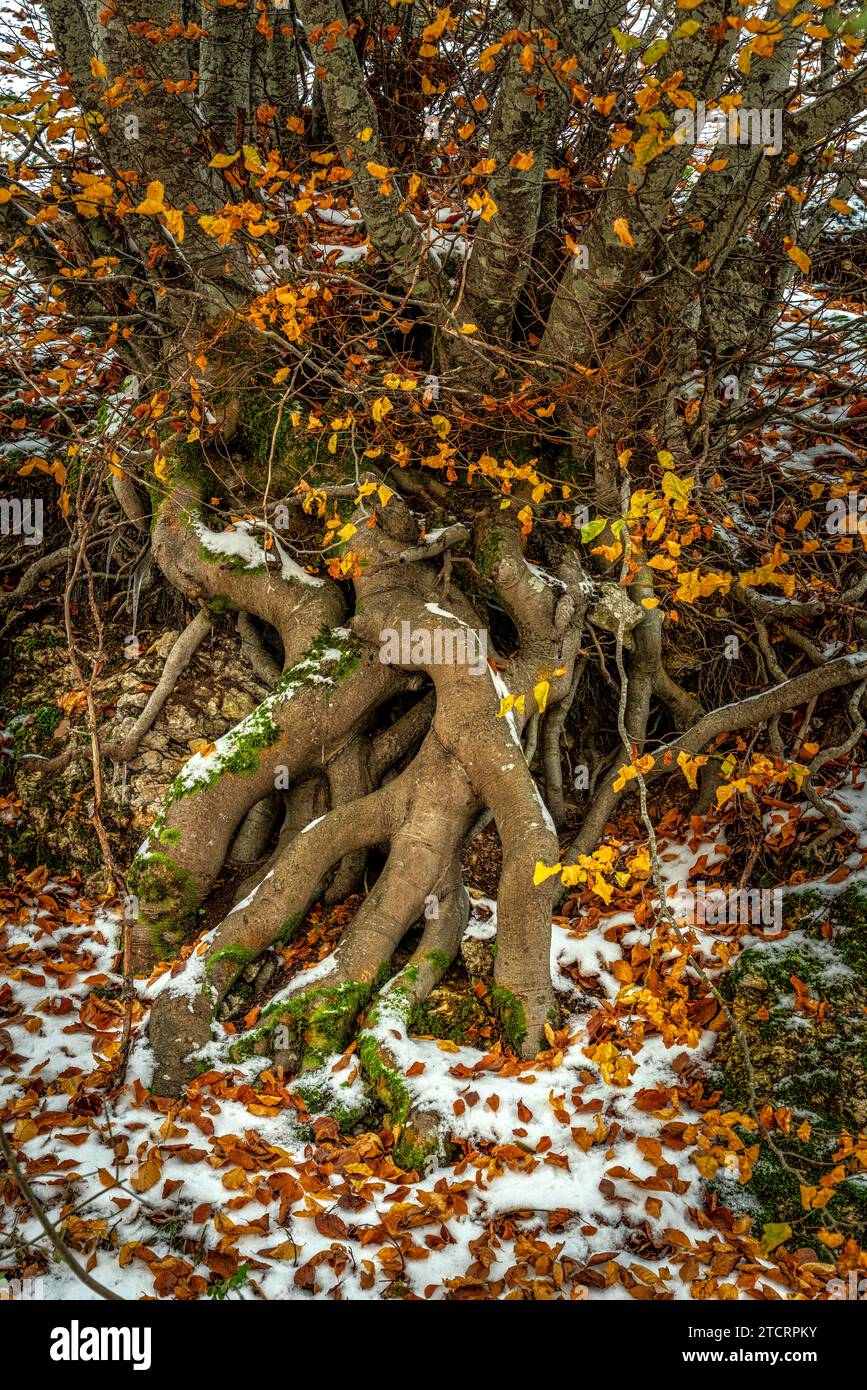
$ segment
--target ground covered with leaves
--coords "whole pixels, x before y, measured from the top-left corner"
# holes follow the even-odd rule
[[[123,1018],[116,904],[85,898],[75,879],[52,879],[45,868],[19,873],[0,897],[0,1118],[30,1182],[66,1245],[100,1281],[129,1298],[728,1299],[837,1297],[835,1280],[863,1267],[867,1153],[852,1124],[864,1102],[863,1027],[866,973],[858,945],[867,911],[867,785],[855,775],[835,798],[849,828],[846,862],[820,880],[798,871],[784,891],[784,926],[760,942],[739,922],[694,927],[678,942],[634,883],[607,905],[588,891],[556,920],[551,964],[562,1011],[542,1056],[522,1062],[500,1041],[488,1003],[488,961],[497,936],[494,904],[477,889],[462,959],[405,1033],[393,1029],[388,1041],[410,1091],[450,1116],[452,1162],[427,1173],[402,1171],[393,1160],[393,1134],[362,1084],[353,1045],[299,1082],[265,1069],[262,1059],[213,1065],[176,1102],[148,1093],[151,1061],[144,1031],[150,1004],[176,966],[163,966],[138,987],[132,1014],[133,1042],[125,1077],[118,1074]],[[48,1297],[88,1296],[72,1272],[54,1253],[8,1171],[0,1184],[1,1267],[6,1277],[42,1277]],[[673,809],[662,822],[661,852],[669,898],[723,873],[728,853],[723,835],[712,843]],[[275,984],[326,961],[351,905],[312,912],[303,935],[275,954]],[[754,1096],[727,1015],[749,1021]],[[768,836],[791,838],[793,815],[764,805]],[[256,1021],[238,996],[225,1034]],[[853,1029],[857,1045],[847,1062],[838,1055]]]

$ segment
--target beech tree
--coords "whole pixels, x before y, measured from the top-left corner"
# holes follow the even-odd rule
[[[192,940],[227,859],[250,865],[233,906],[157,998],[150,1022],[158,1094],[182,1089],[239,972],[300,923],[313,901],[366,893],[326,972],[269,1011],[233,1045],[305,1071],[359,1032],[362,1065],[416,1157],[437,1144],[437,1118],[408,1108],[374,1017],[404,1023],[454,961],[469,913],[460,860],[467,841],[492,819],[502,848],[493,1004],[509,1046],[533,1057],[558,1019],[549,965],[551,914],[568,889],[587,884],[604,898],[627,875],[660,889],[653,825],[665,798],[691,789],[697,815],[718,812],[757,787],[798,788],[826,822],[818,853],[841,829],[820,788],[863,733],[867,666],[863,529],[838,491],[839,528],[813,477],[764,469],[756,433],[792,425],[857,446],[862,415],[845,413],[857,346],[843,327],[810,340],[821,409],[774,348],[828,226],[851,217],[866,163],[861,133],[867,101],[863,10],[822,0],[482,3],[469,8],[365,0],[46,0],[20,9],[6,109],[0,215],[22,419],[51,391],[58,462],[49,459],[70,533],[68,544],[35,564],[87,577],[90,527],[107,486],[169,583],[200,611],[167,662],[157,708],[215,614],[236,613],[244,648],[273,691],[254,714],[187,762],[126,877],[136,916],[128,942],[135,970],[145,971]],[[626,862],[606,828],[624,799],[636,796],[649,847]],[[88,739],[61,755],[121,763],[132,749],[105,743],[92,709]],[[93,391],[110,398],[98,429],[83,426],[75,405]],[[402,939],[424,927],[406,965],[392,966]],[[807,752],[804,711],[829,735]]]

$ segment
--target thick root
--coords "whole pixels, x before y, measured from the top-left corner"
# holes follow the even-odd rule
[[[129,871],[130,889],[139,899],[139,919],[151,932],[150,949],[145,932],[137,935],[137,970],[149,969],[155,960],[173,955],[194,924],[198,906],[219,874],[238,826],[252,807],[273,792],[278,778],[288,785],[304,777],[321,759],[321,749],[343,741],[378,704],[407,688],[406,678],[362,652],[344,629],[323,633],[305,657],[283,677],[279,686],[253,713],[218,740],[212,751],[189,759],[171,789],[165,805]]]

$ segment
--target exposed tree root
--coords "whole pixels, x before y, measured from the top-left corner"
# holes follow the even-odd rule
[[[187,764],[133,869],[145,932],[153,928],[159,949],[181,942],[222,865],[240,823],[234,858],[264,854],[273,798],[279,787],[285,814],[276,849],[249,877],[233,910],[158,997],[151,1015],[155,1091],[177,1095],[208,1053],[214,1017],[237,977],[267,948],[294,933],[315,898],[338,902],[358,887],[372,847],[385,850],[385,862],[317,980],[278,993],[252,1030],[233,1043],[233,1056],[266,1055],[318,1092],[330,1086],[325,1061],[356,1038],[363,1072],[393,1127],[400,1161],[417,1168],[444,1149],[444,1122],[415,1107],[400,1052],[414,1006],[424,999],[455,957],[466,922],[467,898],[458,872],[461,849],[481,815],[493,817],[502,847],[492,1003],[507,1041],[523,1057],[537,1054],[555,1004],[550,972],[551,915],[559,882],[535,869],[593,851],[620,796],[605,772],[569,856],[561,856],[555,826],[528,766],[541,728],[546,782],[559,819],[565,814],[559,751],[564,719],[585,661],[580,639],[592,589],[568,551],[556,578],[535,573],[523,557],[519,525],[510,508],[480,515],[476,527],[476,571],[490,583],[518,632],[518,651],[496,666],[435,658],[435,641],[470,639],[481,621],[472,603],[453,583],[443,598],[437,556],[447,552],[443,538],[425,545],[404,502],[393,494],[386,510],[373,493],[355,511],[356,608],[345,627],[311,628],[323,611],[297,578],[283,583],[279,602],[294,606],[292,621],[274,605],[272,574],[220,576],[240,606],[278,629],[287,653],[304,631],[309,645],[250,718]],[[635,750],[645,746],[652,700],[661,701],[681,732],[655,754],[654,776],[678,751],[698,752],[717,734],[769,716],[831,686],[864,678],[860,663],[832,663],[739,704],[707,714],[664,670],[659,616],[643,605],[652,592],[650,571],[641,564],[625,587],[604,583],[589,615],[595,625],[615,632],[626,654],[618,728]],[[178,534],[171,526],[171,561],[197,592],[212,569]],[[425,931],[408,964],[394,977],[394,956],[407,932],[422,921]],[[383,644],[388,633],[427,633],[429,643]],[[633,754],[627,747],[607,754],[613,768]],[[433,688],[405,708],[406,698],[428,684]]]
[[[196,1055],[210,1040],[213,1015],[241,970],[275,941],[291,933],[323,888],[335,900],[356,886],[370,847],[386,846],[387,860],[334,953],[331,972],[314,990],[273,1002],[256,1031],[237,1045],[240,1053],[263,1047],[279,1026],[290,1031],[289,1045],[276,1050],[279,1063],[310,1071],[348,1040],[361,1015],[391,972],[394,953],[413,924],[426,922],[421,945],[386,994],[389,1010],[424,999],[458,950],[468,905],[457,865],[467,834],[483,809],[493,814],[504,852],[493,1002],[510,1045],[525,1056],[536,1054],[554,1005],[549,964],[553,883],[534,881],[537,862],[554,863],[559,852],[554,826],[536,787],[521,745],[522,723],[540,724],[534,697],[503,718],[499,709],[506,687],[485,663],[438,661],[426,647],[382,659],[382,632],[414,628],[442,639],[475,632],[479,619],[464,596],[453,588],[446,609],[435,598],[437,571],[405,505],[395,497],[359,535],[365,561],[356,584],[359,605],[349,627],[321,634],[255,713],[218,743],[213,753],[187,764],[134,867],[144,930],[153,929],[160,947],[180,940],[224,861],[231,838],[242,818],[272,792],[277,768],[291,789],[279,846],[208,944],[164,990],[154,1006],[149,1032],[156,1056],[154,1089],[175,1095],[196,1071]],[[578,567],[567,568],[557,590],[533,574],[523,558],[517,520],[502,513],[479,520],[478,543],[525,644],[509,675],[516,688],[533,688],[543,672],[554,704],[571,689],[586,595]],[[375,710],[425,679],[435,687],[371,740],[364,736]],[[398,1077],[380,1037],[368,1029],[364,1042],[367,1071],[379,1091],[397,1092]],[[413,1122],[414,1150],[440,1131],[432,1118]],[[409,1108],[393,1096],[389,1107],[402,1131],[409,1125]],[[198,582],[197,560],[181,545],[185,569]],[[312,814],[327,793],[325,814]],[[395,777],[388,770],[411,758]]]

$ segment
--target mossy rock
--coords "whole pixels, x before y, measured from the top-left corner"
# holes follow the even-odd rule
[[[775,1128],[773,1137],[786,1162],[763,1140],[750,1181],[743,1186],[721,1175],[711,1184],[723,1202],[753,1217],[754,1230],[767,1222],[789,1222],[799,1238],[812,1237],[824,1226],[833,1226],[862,1242],[867,1235],[867,1184],[852,1178],[836,1186],[831,1203],[816,1211],[806,1211],[801,1203],[800,1185],[813,1186],[834,1167],[842,1133],[854,1135],[867,1128],[867,894],[855,885],[830,903],[812,889],[789,898],[784,918],[792,933],[782,940],[755,945],[744,951],[720,982],[720,988],[747,1040],[754,1074],[757,1106],[789,1107],[793,1116],[793,1131],[806,1118],[812,1131],[806,1143]],[[745,1064],[738,1038],[731,1028],[721,1034],[713,1055],[709,1086],[722,1092],[722,1107],[745,1109],[750,1099]],[[808,987],[816,1011],[798,1011],[795,979]],[[744,1135],[745,1142],[755,1143],[755,1135]]]
[[[414,1005],[410,1018],[409,1031],[415,1035],[472,1045],[477,1038],[480,1030],[490,1024],[490,1017],[465,980],[446,979],[437,986],[423,1003]]]

